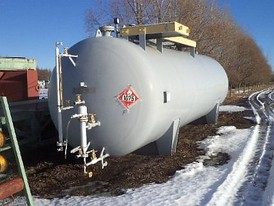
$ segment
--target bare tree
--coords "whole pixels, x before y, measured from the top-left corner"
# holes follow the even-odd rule
[[[38,79],[41,80],[50,80],[51,74],[53,72],[49,69],[47,69],[37,68],[38,74]]]
[[[139,24],[156,23],[173,21],[177,21],[191,28],[191,33],[190,38],[197,42],[197,49],[200,54],[204,54],[212,57],[218,60],[223,66],[228,74],[230,85],[234,87],[244,85],[270,81],[273,76],[271,69],[266,59],[253,39],[237,25],[231,16],[229,10],[224,8],[219,8],[218,4],[213,0],[123,0],[113,0],[107,1],[101,0],[97,0],[97,8],[91,8],[88,12],[86,21],[87,25],[87,31],[91,32],[91,29],[100,25],[105,24],[112,23],[113,17],[119,17],[122,24]]]

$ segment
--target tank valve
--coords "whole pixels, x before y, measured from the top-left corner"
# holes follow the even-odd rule
[[[100,122],[96,120],[96,114],[92,113],[93,114],[89,114],[88,117],[87,128],[88,130],[92,129],[92,128],[97,126],[101,126],[101,123]]]
[[[106,165],[107,167],[107,161],[106,163],[105,158],[109,156],[109,154],[104,154],[105,148],[103,148],[101,152],[99,157],[96,156],[96,152],[94,149],[88,150],[90,146],[90,142],[88,142],[87,137],[87,130],[89,130],[93,128],[101,125],[100,121],[97,121],[96,116],[97,115],[93,113],[89,114],[87,112],[87,106],[85,105],[85,101],[83,100],[82,99],[81,95],[77,95],[75,103],[78,107],[78,113],[71,116],[71,119],[77,118],[78,119],[80,123],[81,141],[81,145],[76,147],[71,150],[71,153],[79,153],[75,156],[79,158],[82,157],[84,162],[84,173],[90,175],[88,176],[92,176],[92,173],[88,173],[86,168],[90,165],[95,164],[101,160],[102,166],[103,169]],[[87,157],[91,157],[91,161],[87,162]]]
[[[73,103],[76,105],[85,104],[85,102],[86,101],[82,100],[82,98],[81,94],[77,94],[76,97],[76,101]]]
[[[105,161],[105,158],[109,157],[110,155],[106,153],[107,154],[104,154],[105,150],[105,147],[102,148],[102,149],[99,157],[96,156],[96,151],[94,150],[89,151],[91,152],[91,161],[86,164],[86,166],[93,165],[91,164],[95,164],[100,161],[101,161],[102,169],[106,166],[107,166],[107,161]]]

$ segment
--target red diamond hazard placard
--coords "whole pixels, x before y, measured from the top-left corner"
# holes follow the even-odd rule
[[[129,87],[122,91],[118,96],[118,98],[123,105],[124,106],[128,109],[135,105],[139,100],[140,98],[134,89],[130,86]]]

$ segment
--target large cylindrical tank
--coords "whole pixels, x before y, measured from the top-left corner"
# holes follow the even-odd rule
[[[161,53],[156,48],[147,46],[145,50],[138,45],[123,39],[108,37],[100,37],[86,39],[76,44],[69,49],[69,53],[78,55],[75,68],[67,58],[62,61],[63,73],[64,103],[68,100],[74,102],[76,93],[81,93],[89,112],[96,113],[97,119],[101,122],[101,126],[88,131],[88,138],[92,146],[99,150],[104,146],[110,155],[124,155],[155,141],[165,134],[174,120],[179,119],[181,127],[209,113],[216,105],[224,100],[227,94],[228,84],[226,73],[220,64],[211,58],[200,55],[191,56],[190,53],[166,49]],[[49,107],[53,122],[57,125],[56,79],[54,70],[49,91]],[[72,120],[68,132],[69,144],[74,147],[80,145],[80,128],[78,120]],[[64,132],[71,115],[77,113],[77,108],[63,112]],[[79,88],[79,82],[84,82],[87,86],[84,93]]]

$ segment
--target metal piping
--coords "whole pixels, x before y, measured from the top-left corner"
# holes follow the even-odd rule
[[[58,119],[58,135],[57,150],[59,151],[63,151],[63,146],[67,146],[65,145],[68,143],[64,142],[63,133],[62,113],[63,110],[65,110],[73,108],[72,106],[64,107],[63,102],[63,90],[62,71],[62,57],[68,57],[75,68],[76,64],[73,59],[78,57],[78,55],[74,55],[68,54],[68,53],[67,49],[64,49],[64,53],[62,54],[61,55],[59,47],[62,46],[63,46],[63,42],[56,42],[56,48],[55,52],[56,54],[55,58],[56,62],[56,85],[57,101],[58,115],[57,113]]]
[[[61,99],[60,82],[61,82],[60,78],[62,78],[61,72],[61,68],[60,61],[61,60],[60,55],[60,51],[59,46],[63,46],[63,42],[56,42],[56,48],[55,52],[56,54],[55,58],[56,62],[56,91],[57,97],[58,119],[58,136],[57,149],[58,151],[62,151],[63,149],[63,136],[62,119],[62,110]]]
[[[114,27],[109,25],[104,25],[106,26],[102,26],[98,29],[101,31],[102,36],[104,36],[111,37],[111,33],[114,31]]]

